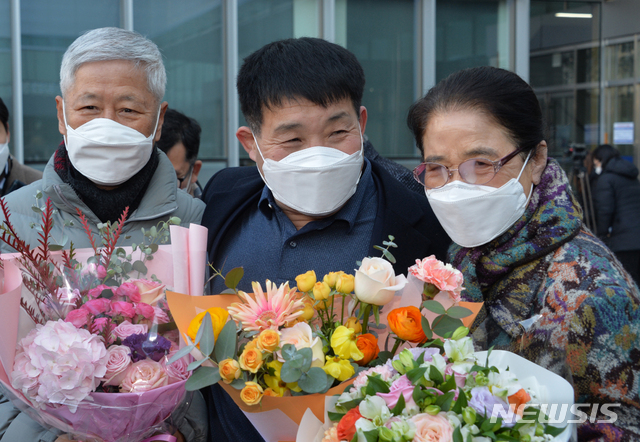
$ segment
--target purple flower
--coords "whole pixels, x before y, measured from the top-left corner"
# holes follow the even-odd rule
[[[508,403],[491,393],[488,387],[474,387],[471,391],[472,396],[468,403],[479,415],[496,418],[501,417],[503,420],[503,427],[512,427],[517,423],[516,419],[516,415],[510,407]]]
[[[133,334],[123,340],[122,343],[131,349],[131,357],[133,362],[137,362],[148,358],[158,362],[167,354],[170,352],[171,346],[171,342],[165,338],[154,333],[147,333],[143,334]]]

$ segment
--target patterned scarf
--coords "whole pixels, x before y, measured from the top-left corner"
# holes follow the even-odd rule
[[[572,193],[565,173],[554,159],[549,159],[539,184],[535,186],[524,214],[508,231],[489,243],[475,248],[464,248],[454,243],[449,251],[449,260],[452,265],[463,272],[465,279],[465,291],[461,294],[466,301],[485,302],[484,307],[476,319],[473,329],[484,323],[485,332],[494,336],[485,336],[490,343],[506,344],[509,339],[519,336],[523,330],[520,322],[530,317],[534,300],[546,273],[545,257],[579,234],[582,224],[582,211]]]
[[[159,163],[159,157],[156,149],[146,165],[130,179],[116,188],[109,190],[100,189],[91,181],[75,169],[69,159],[65,144],[61,143],[54,155],[54,169],[63,182],[69,184],[80,198],[103,223],[109,221],[114,222],[118,220],[127,206],[129,207],[128,214],[129,218],[138,207],[145,193],[151,179]]]

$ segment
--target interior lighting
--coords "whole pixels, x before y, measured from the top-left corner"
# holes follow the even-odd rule
[[[561,12],[557,12],[559,13],[555,13],[555,17],[564,18],[591,18],[594,16],[590,13],[577,13]]]

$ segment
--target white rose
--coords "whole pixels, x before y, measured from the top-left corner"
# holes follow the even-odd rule
[[[296,324],[292,327],[281,330],[280,345],[281,348],[287,344],[291,344],[295,346],[297,350],[304,348],[311,348],[313,356],[312,359],[312,367],[323,367],[325,358],[323,351],[322,341],[317,337],[314,338],[311,328],[306,322],[301,322]],[[281,350],[276,352],[276,356],[279,361],[284,362],[282,357]]]
[[[364,258],[360,267],[355,274],[355,293],[357,298],[364,303],[381,306],[390,302],[394,296],[395,292],[403,288],[406,283],[406,279],[404,275],[395,275],[392,265],[385,259],[375,257],[373,258]]]

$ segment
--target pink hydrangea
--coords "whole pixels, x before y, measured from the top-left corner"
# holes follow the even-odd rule
[[[62,320],[49,321],[43,325],[38,325],[24,338],[19,343],[11,378],[12,386],[22,392],[31,402],[36,409],[43,409],[46,404],[66,404],[71,412],[75,412],[78,404],[96,389],[105,374],[108,357],[106,348],[101,338]]]
[[[422,260],[416,260],[416,264],[408,268],[409,273],[425,283],[429,283],[434,285],[441,291],[448,292],[458,303],[460,299],[460,294],[463,289],[463,276],[461,272],[453,267],[449,264],[445,264],[432,255]]]

